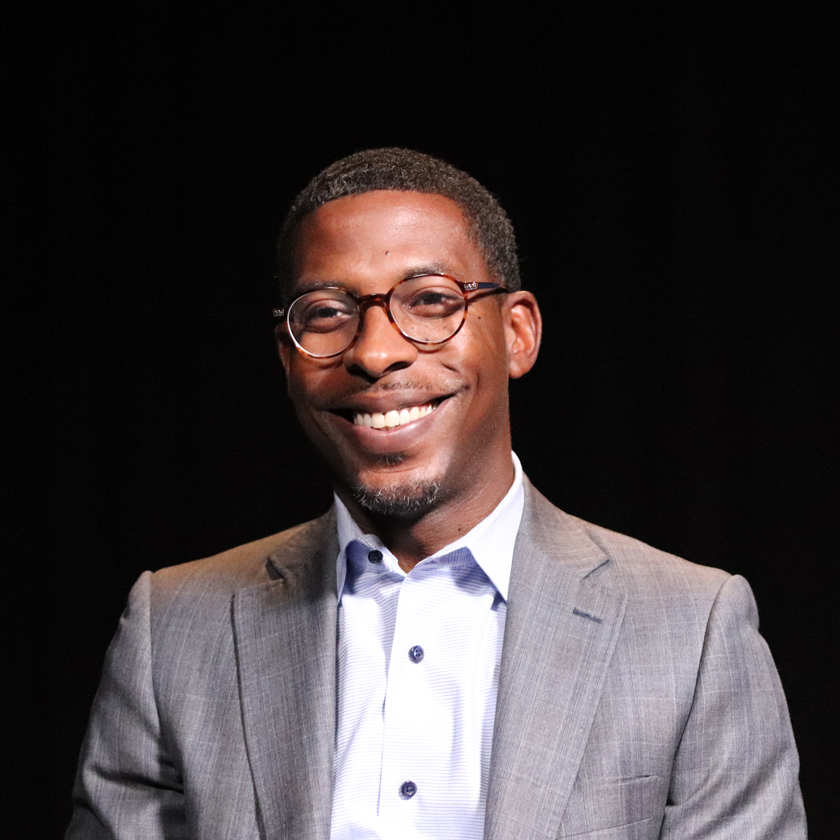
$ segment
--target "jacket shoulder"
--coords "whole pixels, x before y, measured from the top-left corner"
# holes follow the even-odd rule
[[[662,577],[666,579],[678,579],[686,584],[691,584],[702,587],[711,586],[717,589],[731,577],[729,573],[721,569],[698,564],[654,547],[640,540],[582,520],[577,520],[587,537],[602,548],[609,557],[614,567],[613,571],[628,580],[641,578],[646,581],[652,577]]]
[[[151,584],[153,592],[163,595],[186,597],[197,595],[204,597],[214,592],[226,599],[238,589],[284,578],[290,570],[308,563],[335,531],[334,511],[330,511],[323,516],[281,532],[225,551],[214,556],[160,569],[151,574]]]
[[[679,591],[685,593],[716,592],[732,577],[729,573],[720,569],[697,564],[649,545],[640,540],[594,524],[559,509],[531,486],[532,517],[538,522],[544,549],[551,551],[550,543],[579,546],[578,553],[583,555],[585,546],[588,555],[600,555],[600,563],[594,570],[592,565],[586,570],[590,576],[601,583],[619,586],[629,593]]]

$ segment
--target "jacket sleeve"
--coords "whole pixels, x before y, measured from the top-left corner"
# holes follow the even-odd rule
[[[800,840],[806,837],[805,818],[798,780],[798,757],[781,683],[767,645],[758,632],[758,615],[752,592],[744,578],[737,576],[728,579],[720,590],[709,617],[692,709],[675,756],[668,800],[660,836],[664,840],[724,840]]]
[[[95,701],[80,760],[74,791],[74,813],[66,836],[67,840],[129,840],[171,840],[187,837],[182,780],[177,763],[167,749],[161,730],[155,699],[150,628],[150,600],[151,574],[147,572],[134,585],[115,637],[107,653],[102,680]]]

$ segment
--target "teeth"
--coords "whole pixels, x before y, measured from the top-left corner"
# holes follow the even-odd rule
[[[353,418],[353,424],[376,429],[395,428],[414,421],[431,413],[436,407],[432,403],[399,410],[391,410],[386,413],[375,412],[371,414],[365,413],[354,413]]]

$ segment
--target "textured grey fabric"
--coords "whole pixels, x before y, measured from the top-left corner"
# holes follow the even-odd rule
[[[487,840],[693,838],[805,838],[805,823],[797,777],[798,762],[782,690],[770,654],[758,632],[755,603],[744,579],[689,563],[560,512],[526,482],[526,508],[515,551],[502,662],[486,821]],[[332,515],[209,559],[141,576],[109,652],[82,754],[75,792],[76,807],[67,838],[152,838],[329,840],[335,715],[336,541]]]

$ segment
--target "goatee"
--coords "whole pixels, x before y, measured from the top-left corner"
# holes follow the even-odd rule
[[[409,482],[387,487],[373,488],[361,485],[352,489],[352,495],[355,501],[366,510],[377,515],[402,519],[411,519],[416,518],[434,508],[440,499],[442,486],[440,481],[418,479]]]

